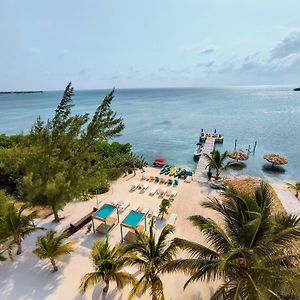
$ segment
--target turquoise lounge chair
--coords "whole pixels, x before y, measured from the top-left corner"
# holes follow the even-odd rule
[[[177,179],[174,179],[174,186],[178,186],[179,182]]]
[[[160,179],[157,175],[155,178],[155,182],[159,182],[160,180]]]
[[[173,185],[173,180],[172,179],[168,179],[168,185]]]

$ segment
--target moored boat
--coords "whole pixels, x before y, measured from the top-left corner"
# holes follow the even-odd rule
[[[175,166],[170,170],[169,175],[171,176],[175,174],[176,172],[176,167]]]

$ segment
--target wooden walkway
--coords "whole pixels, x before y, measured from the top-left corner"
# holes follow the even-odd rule
[[[211,137],[207,137],[203,147],[202,153],[200,157],[195,171],[194,178],[195,180],[199,182],[204,183],[208,181],[207,172],[209,171],[205,168],[208,164],[208,162],[204,154],[209,154],[214,150],[215,144],[215,138]]]

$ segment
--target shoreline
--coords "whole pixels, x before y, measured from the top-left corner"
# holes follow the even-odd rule
[[[24,253],[20,256],[15,258],[15,262],[5,261],[1,266],[0,281],[3,287],[0,293],[0,299],[29,299],[38,300],[43,299],[52,300],[56,299],[77,300],[98,299],[102,292],[102,285],[97,285],[95,289],[89,289],[85,295],[81,295],[78,291],[79,282],[82,275],[93,270],[89,255],[93,240],[106,238],[105,236],[95,233],[86,233],[86,225],[68,239],[77,241],[74,253],[59,260],[59,270],[55,274],[51,272],[49,264],[45,261],[41,261],[31,252],[35,244],[35,238],[44,232],[36,232],[24,240]],[[135,176],[131,174],[120,178],[112,183],[110,189],[107,193],[93,197],[87,201],[70,202],[60,214],[65,217],[58,225],[52,222],[53,216],[38,220],[36,224],[47,229],[54,229],[60,232],[66,229],[70,224],[77,221],[99,203],[99,207],[105,203],[123,200],[130,202],[130,206],[120,216],[120,222],[124,219],[133,206],[140,205],[153,211],[157,209],[161,200],[157,195],[150,196],[149,192],[156,183],[149,183],[149,188],[143,193],[138,190],[132,192],[128,191],[133,183],[141,180],[142,175],[151,176],[159,176],[159,169],[148,166],[143,174],[140,169]],[[177,236],[198,242],[205,243],[205,241],[196,228],[191,225],[187,217],[197,214],[212,218],[222,223],[221,218],[213,211],[202,207],[201,203],[211,197],[219,197],[219,191],[211,188],[207,185],[193,181],[188,184],[182,180],[176,188],[178,194],[173,201],[169,213],[163,220],[157,219],[154,232],[159,233],[171,213],[177,214],[177,219],[175,225],[176,229],[171,238]],[[187,279],[186,275],[179,273],[174,274],[166,274],[162,276],[166,298],[174,300],[185,299],[208,299],[213,291],[217,288],[219,282],[198,282],[191,284],[184,292],[183,285]],[[125,300],[128,296],[131,287],[126,287],[121,291],[117,291],[113,282],[106,299],[110,300],[114,299]],[[112,244],[120,242],[120,228],[117,224],[109,233],[109,240]],[[279,188],[284,189],[284,184],[275,185],[276,194]],[[151,299],[148,293],[139,298],[145,300]],[[286,193],[278,197],[282,203],[282,196],[286,197]],[[126,271],[135,272],[136,270],[130,268]],[[175,287],[174,281],[179,282]]]

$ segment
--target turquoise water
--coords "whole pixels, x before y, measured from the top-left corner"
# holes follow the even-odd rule
[[[168,162],[184,168],[194,169],[193,153],[201,128],[211,132],[215,129],[225,135],[224,144],[219,147],[223,150],[234,151],[234,139],[238,140],[237,149],[247,150],[248,146],[252,149],[255,141],[259,142],[255,154],[251,153],[245,169],[238,173],[264,177],[272,181],[300,179],[299,131],[300,127],[300,93],[294,92],[291,87],[272,86],[268,87],[203,88],[191,89],[139,89],[117,90],[113,106],[123,118],[126,126],[120,141],[131,143],[135,152],[143,154],[148,161],[158,156],[166,157]],[[28,132],[36,116],[40,115],[45,119],[51,116],[62,95],[62,91],[37,94],[0,95],[0,129],[2,133],[13,134],[21,131]],[[107,91],[101,90],[75,91],[74,102],[74,113],[93,112]],[[285,166],[285,173],[275,174],[263,171],[262,167],[265,163],[263,155],[274,152],[286,156],[289,160],[289,164]]]
[[[95,216],[101,219],[106,219],[115,209],[115,207],[111,205],[107,204],[104,204],[95,214]]]
[[[134,211],[132,210],[126,217],[121,224],[133,227],[136,227],[142,219],[144,216],[144,214],[140,212]]]

